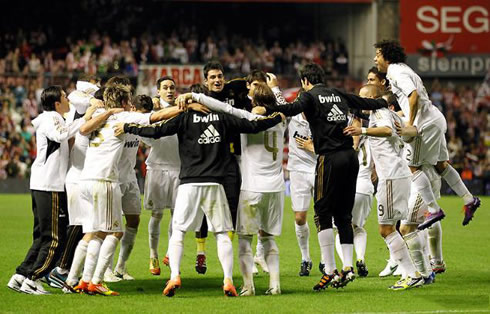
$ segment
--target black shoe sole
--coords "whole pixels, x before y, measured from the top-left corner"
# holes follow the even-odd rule
[[[417,230],[422,230],[426,229],[430,227],[435,223],[439,221],[440,221],[445,218],[445,214],[443,215],[438,217],[430,221],[430,224],[426,224],[424,225],[422,224],[417,227]]]

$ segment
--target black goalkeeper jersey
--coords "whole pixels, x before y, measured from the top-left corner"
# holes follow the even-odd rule
[[[333,88],[328,88],[323,84],[316,84],[310,91],[301,93],[299,97],[292,103],[275,107],[275,111],[283,112],[286,116],[293,116],[298,114],[304,112],[306,118],[309,123],[312,134],[314,147],[316,154],[323,155],[335,151],[347,149],[352,149],[353,143],[352,137],[343,134],[344,127],[347,127],[349,109],[359,109],[372,110],[387,107],[387,102],[383,99],[369,99],[346,93]]]
[[[230,153],[228,145],[230,136],[234,133],[257,133],[273,126],[282,121],[281,117],[278,113],[259,119],[251,121],[244,119],[240,119],[224,113],[214,112],[207,114],[192,111],[184,113],[155,125],[143,126],[132,124],[125,124],[124,132],[146,137],[157,138],[170,135],[177,134],[179,142],[179,153],[181,161],[180,179],[181,184],[203,182],[212,182],[221,183],[226,174],[228,165],[233,157]]]

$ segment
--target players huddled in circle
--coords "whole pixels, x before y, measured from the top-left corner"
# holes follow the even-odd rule
[[[319,265],[321,276],[313,291],[344,287],[358,277],[368,277],[366,258],[367,233],[364,228],[375,195],[379,230],[389,251],[388,263],[379,276],[401,275],[389,289],[403,290],[435,283],[435,275],[446,271],[442,250],[442,230],[440,222],[446,215],[439,205],[441,179],[445,181],[464,202],[464,226],[470,222],[480,204],[478,197],[472,195],[450,163],[445,139],[446,119],[430,101],[421,78],[405,63],[406,55],[398,42],[385,40],[375,44],[375,66],[369,70],[366,83],[356,96],[325,85],[323,68],[315,64],[307,64],[298,71],[302,90],[291,104],[284,99],[275,74],[254,70],[246,77],[225,82],[224,66],[212,60],[204,66],[204,85],[191,86],[191,92],[178,95],[175,80],[168,75],[156,81],[158,96],[134,95],[130,80],[120,76],[112,77],[102,87],[97,77],[80,77],[74,91],[67,96],[61,86],[50,86],[41,93],[43,113],[33,120],[37,142],[37,156],[32,168],[30,185],[34,218],[33,244],[7,285],[10,289],[27,294],[50,294],[41,282],[69,293],[112,296],[120,295],[105,284],[122,280],[134,280],[126,268],[139,227],[141,209],[140,192],[134,168],[140,141],[151,147],[146,163],[147,171],[144,188],[144,208],[151,211],[149,223],[149,272],[157,277],[161,272],[158,249],[163,211],[168,208],[172,216],[168,229],[168,247],[161,263],[171,269],[162,294],[171,298],[182,285],[180,269],[186,231],[196,232],[196,272],[206,273],[206,241],[208,230],[215,234],[217,254],[223,270],[223,293],[229,297],[255,295],[254,275],[258,266],[269,275],[268,295],[281,295],[278,237],[282,232],[285,184],[282,164],[285,133],[289,138],[288,169],[290,177],[291,202],[295,217],[295,231],[301,255],[299,276],[309,276],[313,266],[309,248],[310,231],[306,220],[311,201],[321,254]],[[237,292],[233,278],[233,240],[236,233],[238,240],[238,256],[242,280],[241,289]],[[256,254],[251,248],[254,234],[257,238]],[[119,243],[121,247],[115,267],[114,254]],[[336,266],[335,249],[343,266]]]

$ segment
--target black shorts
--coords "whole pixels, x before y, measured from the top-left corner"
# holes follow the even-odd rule
[[[237,212],[240,192],[241,184],[241,175],[239,166],[235,156],[232,156],[232,160],[229,164],[227,168],[227,173],[224,179],[223,185],[228,202],[232,218],[233,226],[236,227]]]
[[[329,153],[325,155],[319,155],[317,162],[315,181],[314,199],[315,221],[318,231],[324,230],[332,227],[332,216],[337,220],[348,221],[352,221],[352,210],[354,202],[356,190],[356,184],[359,167],[358,157],[354,149],[348,149]]]

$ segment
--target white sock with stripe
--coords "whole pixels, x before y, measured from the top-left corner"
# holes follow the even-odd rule
[[[428,210],[432,213],[437,213],[440,209],[439,205],[438,205],[431,187],[430,181],[425,173],[421,170],[417,170],[417,171],[413,173],[412,178],[411,189],[418,192],[428,207]]]
[[[409,276],[413,278],[417,277],[416,269],[412,261],[409,253],[408,248],[405,242],[401,236],[397,231],[390,234],[384,239],[397,263],[398,263],[399,267],[401,266],[404,272],[404,276]]]
[[[429,246],[431,259],[441,262],[443,261],[442,242],[442,227],[440,221],[438,221],[428,228],[428,232]]]
[[[218,257],[222,267],[224,276],[224,279],[228,279],[232,280],[233,268],[233,249],[231,240],[229,237],[227,232],[222,232],[220,233],[215,233],[215,236],[217,244]]]

